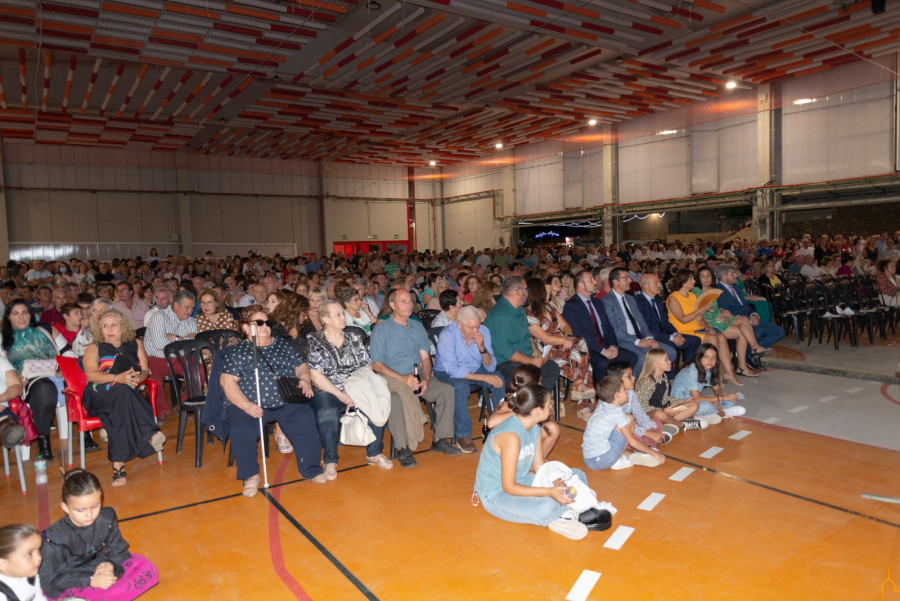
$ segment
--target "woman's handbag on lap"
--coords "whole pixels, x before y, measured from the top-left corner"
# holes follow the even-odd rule
[[[376,438],[373,431],[369,426],[367,417],[362,412],[355,408],[350,408],[341,418],[341,431],[340,442],[345,445],[354,446],[366,446],[374,442]]]

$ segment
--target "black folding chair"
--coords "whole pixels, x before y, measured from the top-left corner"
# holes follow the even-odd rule
[[[214,349],[213,356],[219,351],[227,346],[239,343],[243,340],[240,333],[234,330],[228,329],[215,329],[197,333],[194,340],[204,340],[210,343]]]
[[[204,360],[204,350],[210,357],[218,350],[208,341],[195,339],[169,343],[164,348],[164,353],[171,375],[175,376],[175,364],[180,367],[182,374],[181,382],[185,398],[179,404],[179,421],[176,454],[180,453],[182,449],[188,413],[194,414],[196,439],[195,450],[195,467],[199,468],[202,464],[203,438],[203,429],[200,424],[203,410],[206,400],[206,386],[208,378],[207,366]],[[181,398],[181,391],[177,391],[178,398]]]

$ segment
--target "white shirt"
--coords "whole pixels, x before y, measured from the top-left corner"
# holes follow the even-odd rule
[[[819,268],[813,265],[806,264],[801,268],[800,273],[805,276],[810,278],[817,279],[821,276]]]
[[[813,246],[808,248],[802,248],[795,253],[798,255],[803,255],[814,256],[814,250]]]
[[[622,296],[613,289],[611,292],[617,300],[625,318],[625,321],[628,334],[635,336],[635,344],[639,343],[641,340],[638,336],[639,334],[635,329],[631,321],[628,317],[630,310],[626,307],[623,294]]]
[[[182,337],[186,337],[190,334],[199,332],[196,322],[191,316],[185,320],[180,320],[170,306],[166,309],[157,312],[147,328],[144,341],[146,351],[149,356],[164,358],[163,349],[172,341],[167,338],[167,333]]]
[[[20,601],[48,601],[44,595],[41,588],[39,575],[35,577],[34,585],[29,584],[27,578],[10,578],[0,574],[0,580],[9,587]],[[0,599],[6,601],[7,597],[0,592]]]
[[[32,269],[26,273],[25,277],[26,281],[30,281],[36,279],[42,279],[52,277],[52,274],[47,270],[43,270],[39,271]]]

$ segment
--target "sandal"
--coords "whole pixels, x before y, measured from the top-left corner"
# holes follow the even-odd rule
[[[382,469],[391,469],[393,465],[392,461],[383,454],[380,454],[374,457],[366,457],[367,464],[372,465],[376,465]]]
[[[736,386],[741,387],[744,385],[739,382],[734,374],[725,374],[722,378],[724,384],[730,382]]]
[[[762,357],[767,356],[772,354],[773,350],[770,348],[759,347],[752,351],[752,355],[758,357]]]
[[[117,487],[124,485],[127,481],[127,476],[124,464],[123,467],[118,469],[113,468],[113,475],[112,486]]]
[[[737,368],[734,374],[745,377],[758,378],[759,376],[758,374],[754,373],[749,369],[745,370],[741,368]]]
[[[249,498],[255,497],[258,492],[260,476],[257,473],[257,475],[247,479],[243,481],[243,489],[242,493],[244,497]]]
[[[288,454],[293,452],[294,450],[289,440],[285,435],[275,434],[275,439],[277,447],[279,452],[283,454]]]
[[[327,480],[335,480],[337,477],[336,463],[326,463],[324,466],[324,473]]]

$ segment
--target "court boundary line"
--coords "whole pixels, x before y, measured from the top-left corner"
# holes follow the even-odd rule
[[[900,524],[892,522],[853,510],[784,490],[768,485],[724,472],[670,455],[666,455],[666,458],[715,474],[724,476],[734,480],[755,486],[774,492],[832,509],[846,513],[853,516],[860,517],[885,525],[900,529]],[[582,429],[558,422],[560,425],[575,431],[584,432]]]

